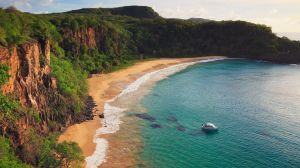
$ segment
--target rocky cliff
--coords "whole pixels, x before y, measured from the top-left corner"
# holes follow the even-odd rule
[[[1,89],[4,94],[9,95],[13,97],[20,102],[21,106],[26,108],[30,108],[36,111],[41,119],[41,122],[37,125],[41,128],[38,129],[46,134],[48,132],[48,128],[47,124],[48,120],[49,104],[49,95],[46,94],[45,90],[51,90],[55,92],[57,87],[55,78],[51,77],[50,58],[50,44],[47,40],[43,42],[31,41],[23,44],[17,47],[7,48],[0,47],[0,63],[8,65],[10,68],[9,73],[10,77],[8,83],[4,85]],[[29,117],[25,115],[26,116],[19,119],[18,126],[24,129],[18,130],[19,137],[26,132],[26,129],[32,124]]]
[[[50,120],[64,120],[58,123],[66,126],[74,122],[78,122],[84,120],[84,117],[75,117],[74,110],[71,105],[67,105],[68,100],[71,99],[69,95],[64,95],[58,88],[58,83],[56,79],[53,75],[50,63],[51,61],[50,57],[51,47],[49,40],[42,41],[32,40],[20,45],[12,47],[0,47],[0,64],[5,64],[9,66],[9,72],[10,77],[8,82],[4,85],[1,88],[2,93],[11,97],[18,101],[22,107],[29,108],[39,113],[42,123],[39,124],[44,126],[41,130],[47,132],[47,125]],[[89,34],[77,33],[78,40],[82,39],[82,43],[93,46],[93,38],[90,38]],[[61,109],[61,111],[65,111],[64,116],[59,116],[52,111],[55,110]],[[90,43],[86,41],[86,38],[91,39]],[[81,102],[85,102],[84,98]],[[83,115],[87,115],[84,112]]]
[[[46,41],[42,44],[36,41],[32,41],[24,44],[18,47],[8,48],[0,48],[0,63],[7,64],[10,68],[9,72],[10,78],[8,83],[2,87],[2,91],[6,94],[12,94],[18,98],[22,106],[31,107],[37,110],[45,109],[46,103],[46,99],[45,95],[41,95],[40,89],[42,86],[49,88],[56,89],[56,80],[50,76],[51,69],[50,66],[50,46],[49,41]]]
[[[94,28],[90,27],[84,29],[80,29],[76,31],[72,31],[69,29],[67,29],[63,30],[63,33],[64,39],[74,39],[77,43],[84,44],[90,48],[95,48],[97,47],[97,43],[99,44],[103,38],[101,35],[102,35],[101,30],[100,32],[96,32]],[[98,37],[96,40],[96,33]]]
[[[112,52],[119,56],[120,52],[120,46],[125,44],[121,44],[121,37],[122,39],[121,34],[116,31],[117,30],[101,25],[103,26],[96,26],[92,27],[90,26],[77,29],[78,30],[74,30],[71,28],[65,28],[61,30],[61,33],[63,38],[62,45],[64,49],[68,51],[71,47],[74,52],[73,54],[79,55],[83,54],[83,47],[86,47],[86,49],[95,49],[99,51],[100,52]],[[109,51],[108,46],[108,44],[111,48],[111,51]]]

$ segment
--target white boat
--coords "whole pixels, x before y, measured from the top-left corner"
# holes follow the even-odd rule
[[[214,132],[218,130],[218,127],[216,126],[212,123],[208,123],[210,122],[203,124],[202,126],[202,130],[206,132]]]

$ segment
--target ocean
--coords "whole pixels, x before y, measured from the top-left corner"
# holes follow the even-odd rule
[[[282,65],[259,61],[237,59],[235,60],[226,60],[196,64],[165,79],[160,81],[139,101],[138,106],[144,108],[134,108],[126,113],[125,118],[138,119],[141,144],[137,154],[137,167],[170,168],[182,168],[205,167],[211,168],[220,167],[225,168],[230,167],[255,167],[259,168],[270,167],[300,167],[300,65]],[[211,122],[219,127],[218,133],[206,134],[201,131],[201,124]]]

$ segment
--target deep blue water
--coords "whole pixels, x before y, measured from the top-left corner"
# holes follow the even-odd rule
[[[168,79],[159,82],[147,96],[145,96],[141,104],[148,109],[147,115],[155,118],[155,120],[143,120],[143,127],[141,131],[144,144],[140,157],[140,167],[172,168],[215,167],[267,167],[300,167],[300,66],[271,64],[263,62],[244,60],[227,60],[214,62],[198,64],[172,76]],[[203,133],[200,128],[204,122],[212,122],[219,127],[219,133],[207,135]]]

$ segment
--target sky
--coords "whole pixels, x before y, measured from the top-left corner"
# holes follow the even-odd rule
[[[272,27],[274,32],[300,32],[300,0],[0,0],[0,6],[5,7],[13,5],[22,11],[37,13],[47,13],[68,11],[68,10],[84,8],[111,7],[115,7],[133,5],[139,5],[150,6],[162,16],[168,18],[180,18],[185,19],[195,17],[216,20],[243,20],[266,25]]]

